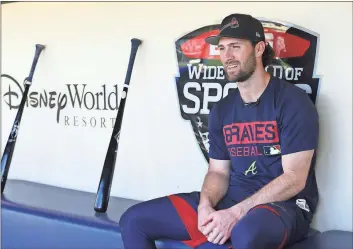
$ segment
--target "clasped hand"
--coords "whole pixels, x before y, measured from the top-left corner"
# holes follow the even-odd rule
[[[239,220],[243,215],[243,212],[241,208],[236,206],[232,207],[232,209],[226,209],[217,211],[212,208],[208,206],[199,208],[198,213],[198,229],[207,237],[209,242],[216,244],[222,245],[228,240],[231,235],[232,229],[233,227]]]

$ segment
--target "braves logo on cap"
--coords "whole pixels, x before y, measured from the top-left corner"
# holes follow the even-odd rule
[[[236,25],[237,28],[239,25],[239,24],[235,17],[233,17],[231,21],[231,26],[233,29]]]
[[[239,27],[239,23],[235,17],[233,17],[231,21],[232,22],[230,22],[222,27],[220,30],[220,31],[224,30],[224,29],[229,27],[231,28],[235,28]]]

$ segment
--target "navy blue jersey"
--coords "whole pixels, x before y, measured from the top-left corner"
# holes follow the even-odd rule
[[[231,170],[230,185],[228,194],[238,201],[242,200],[255,192],[283,173],[281,156],[288,154],[306,150],[317,149],[319,129],[317,110],[307,94],[301,89],[281,79],[271,77],[270,81],[254,107],[245,106],[242,100],[238,89],[217,103],[212,109],[209,116],[209,157],[222,160],[231,160],[232,165]],[[305,189],[292,199],[311,213],[315,211],[318,200],[318,194],[314,170],[315,153]]]

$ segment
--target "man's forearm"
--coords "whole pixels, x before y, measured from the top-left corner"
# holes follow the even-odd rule
[[[291,174],[283,174],[276,178],[253,195],[240,203],[245,213],[246,213],[252,208],[258,205],[273,202],[284,201],[289,199],[294,196],[304,188],[302,181],[298,181],[295,175]]]
[[[201,191],[200,201],[199,206],[210,205],[208,206],[214,207],[223,197],[226,193],[228,188],[229,181],[229,177],[224,174],[222,174],[217,172],[209,171],[206,175],[204,181]]]

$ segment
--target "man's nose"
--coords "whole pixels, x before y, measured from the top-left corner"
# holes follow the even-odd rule
[[[234,59],[234,56],[231,50],[231,49],[228,48],[227,50],[226,48],[225,57],[228,61],[229,60]]]

